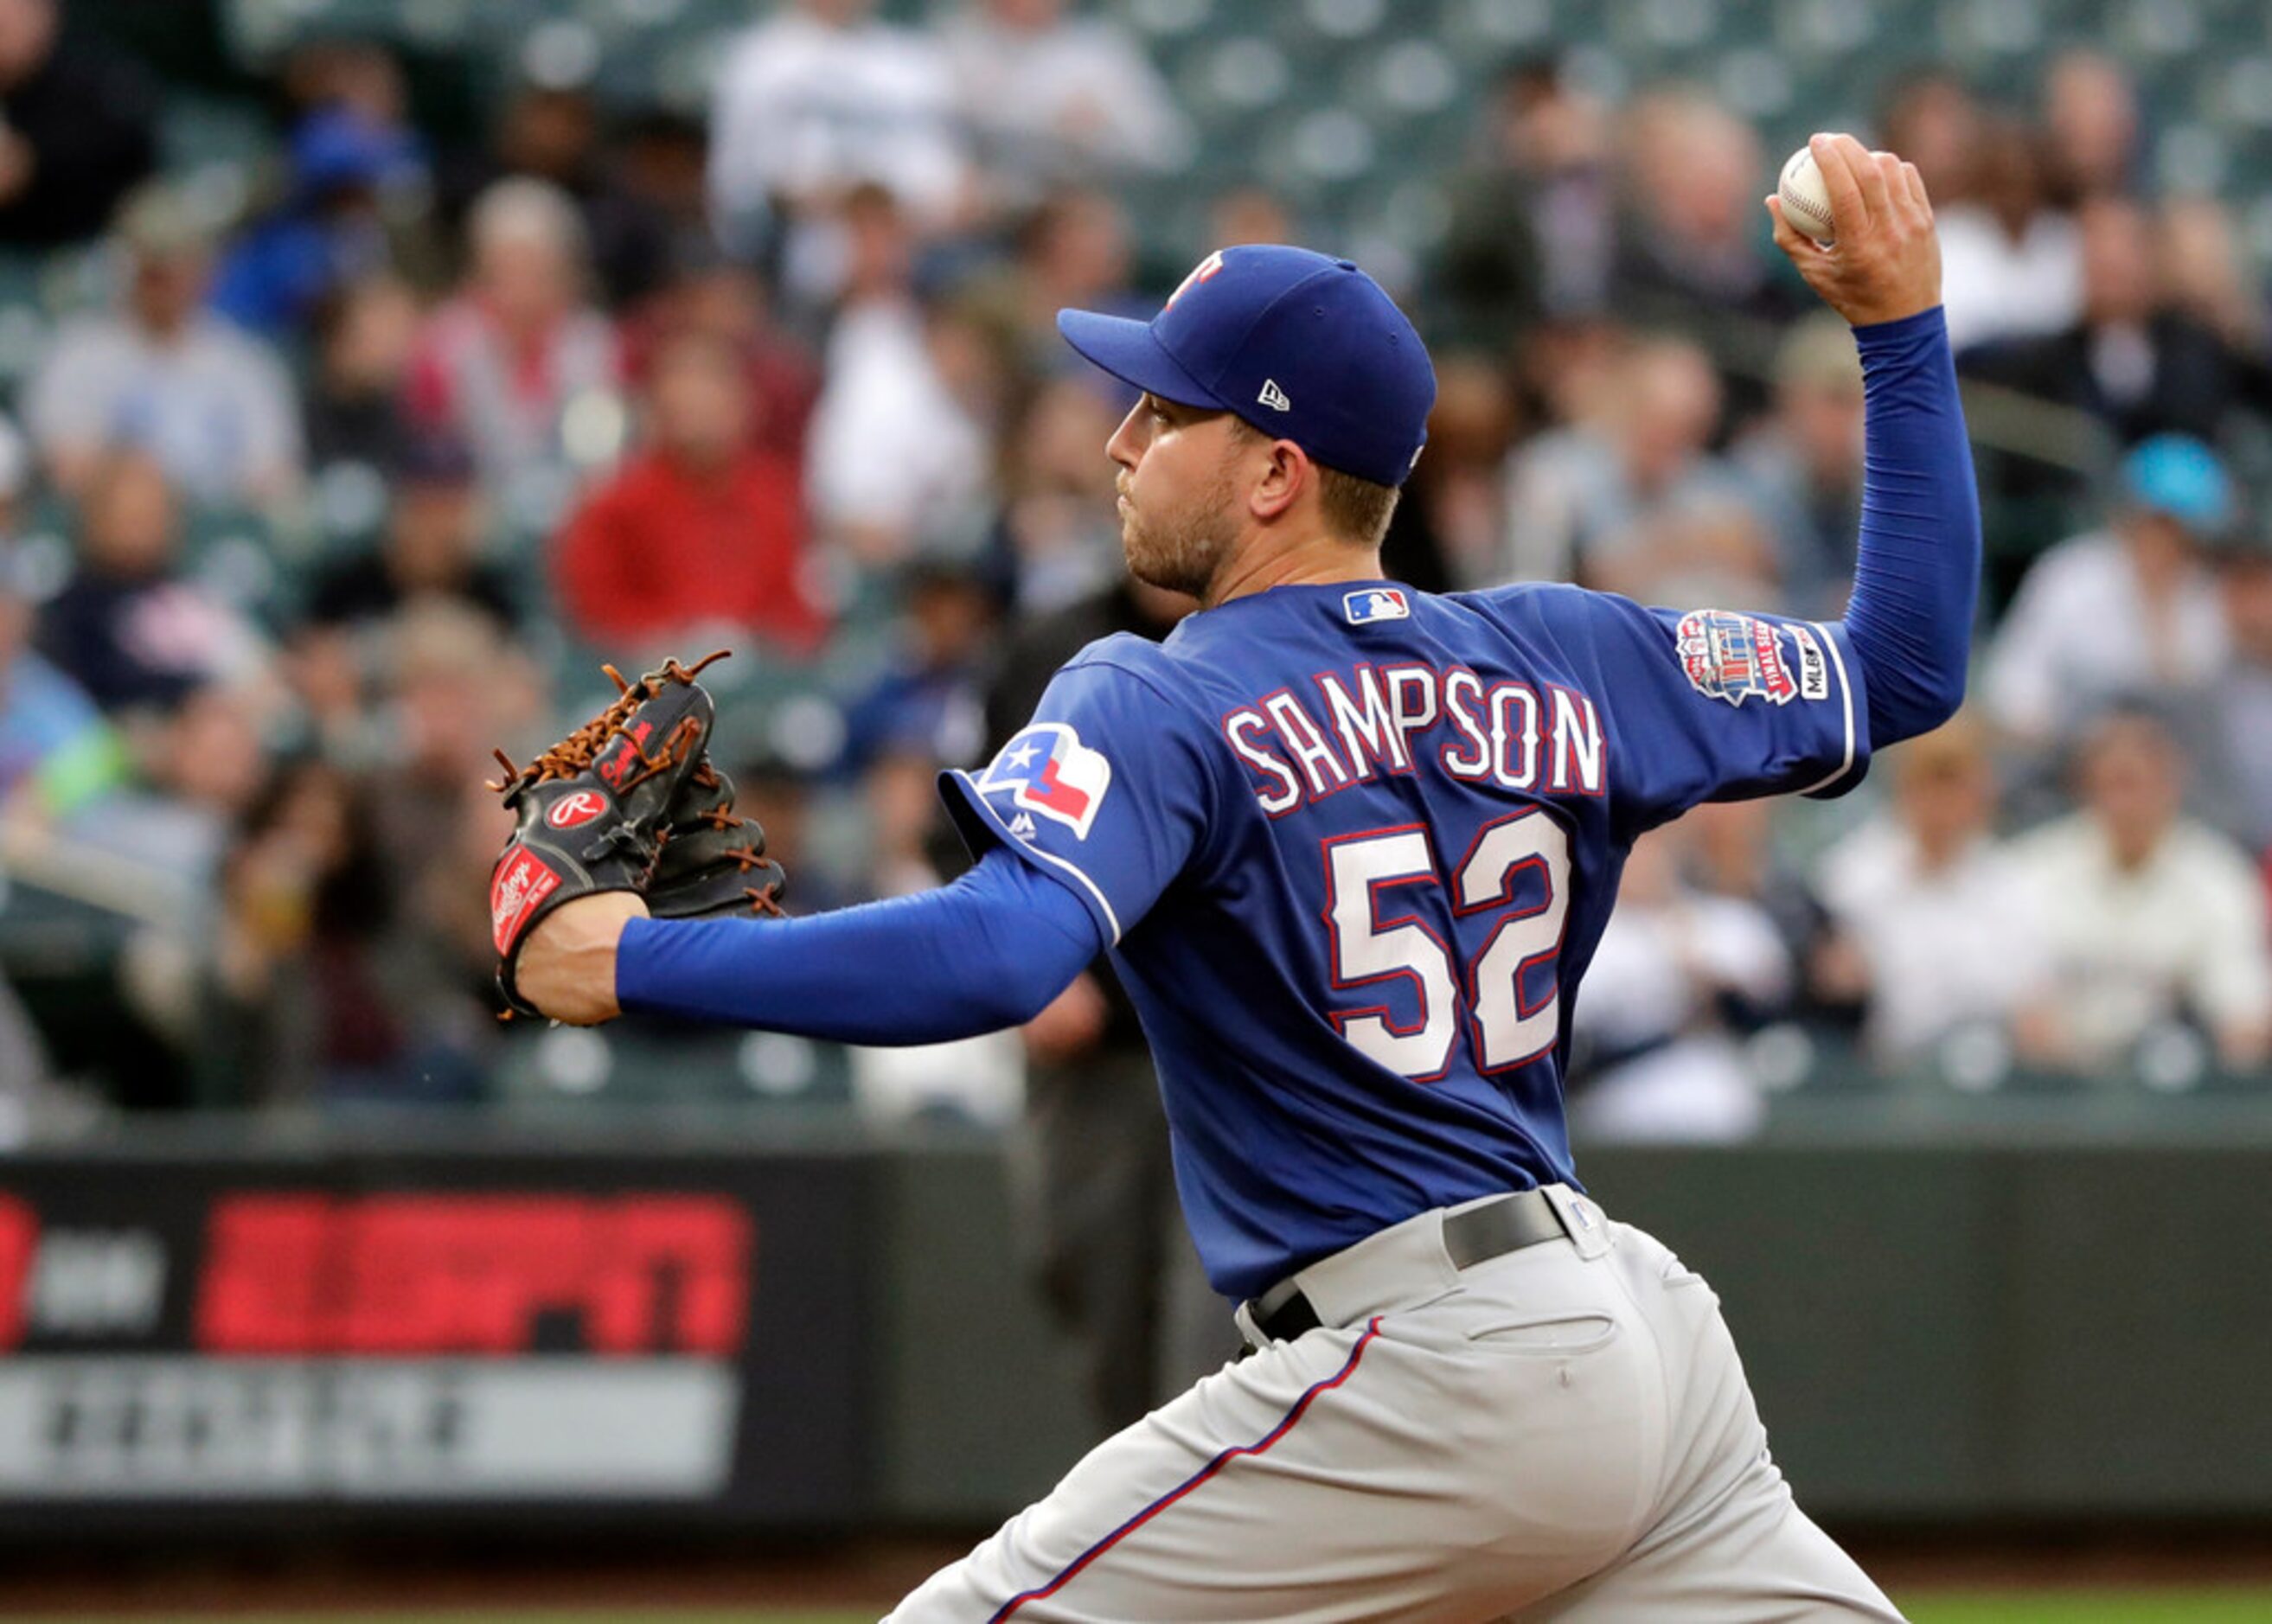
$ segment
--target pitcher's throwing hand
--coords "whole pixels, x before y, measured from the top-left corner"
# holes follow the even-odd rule
[[[1933,308],[1940,302],[1940,255],[1931,204],[1917,167],[1889,153],[1867,151],[1850,134],[1817,134],[1809,142],[1829,197],[1836,242],[1826,248],[1786,219],[1782,198],[1770,195],[1765,202],[1775,220],[1775,240],[1817,293],[1851,325],[1861,327],[1897,320]]]

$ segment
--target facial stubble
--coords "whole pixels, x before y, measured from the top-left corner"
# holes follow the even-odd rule
[[[1132,501],[1123,518],[1123,548],[1131,574],[1144,584],[1207,600],[1207,590],[1228,556],[1237,536],[1232,514],[1235,490],[1229,458],[1207,488],[1178,512],[1156,521],[1138,515]]]

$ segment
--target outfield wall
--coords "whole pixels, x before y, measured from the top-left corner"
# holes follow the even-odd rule
[[[1019,1281],[998,1146],[949,1132],[897,1137],[652,1119],[536,1131],[452,1121],[348,1135],[206,1121],[147,1129],[101,1145],[0,1162],[0,1533],[192,1527],[467,1526],[468,1518],[581,1527],[654,1522],[753,1530],[987,1523],[1048,1486],[1086,1442],[1068,1354]],[[1958,1523],[2010,1517],[2272,1516],[2272,1121],[2255,1103],[2199,1101],[2180,1107],[1908,1120],[1899,1109],[1782,1121],[1770,1141],[1738,1150],[1602,1150],[1585,1158],[1590,1186],[1615,1214],[1655,1229],[1720,1289],[1783,1463],[1810,1505],[1827,1516]]]

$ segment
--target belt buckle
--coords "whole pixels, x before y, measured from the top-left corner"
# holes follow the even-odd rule
[[[1580,1257],[1589,1259],[1603,1255],[1611,1249],[1614,1238],[1608,1220],[1596,1203],[1558,1182],[1541,1188]]]

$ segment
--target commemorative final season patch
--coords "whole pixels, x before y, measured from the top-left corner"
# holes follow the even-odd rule
[[[1409,619],[1410,612],[1409,600],[1402,590],[1395,588],[1368,588],[1346,593],[1344,597],[1344,616],[1350,625],[1360,625],[1391,620]]]
[[[1687,680],[1699,693],[1738,706],[1756,695],[1778,706],[1788,703],[1802,691],[1785,657],[1780,627],[1757,617],[1720,609],[1686,614],[1678,624],[1677,648]],[[1827,674],[1820,679],[1824,695],[1827,692]],[[1818,649],[1813,658],[1819,666],[1821,657]]]
[[[1072,726],[1060,723],[1039,723],[1028,726],[1005,744],[976,782],[979,793],[986,797],[1007,792],[1021,812],[1039,815],[1070,827],[1078,839],[1086,839],[1111,780],[1110,763],[1101,752],[1084,747]]]

